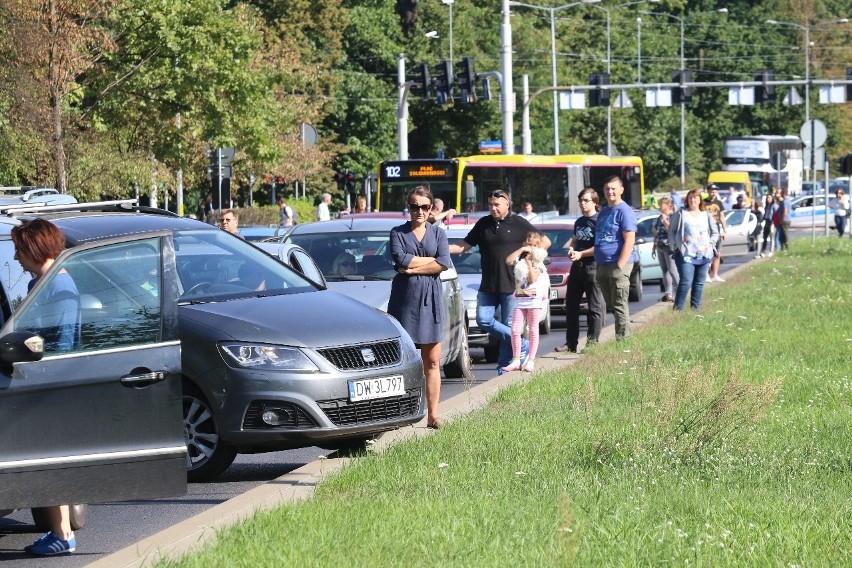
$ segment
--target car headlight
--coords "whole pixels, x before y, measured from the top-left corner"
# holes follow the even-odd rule
[[[300,349],[272,345],[237,343],[232,344],[220,344],[220,348],[226,362],[232,366],[261,370],[282,371],[315,371],[319,369]]]

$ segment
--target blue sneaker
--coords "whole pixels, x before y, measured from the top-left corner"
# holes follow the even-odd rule
[[[52,531],[50,531],[36,541],[31,545],[25,547],[25,551],[30,554],[37,556],[51,556],[64,554],[68,554],[76,550],[76,539],[73,531],[68,540],[62,539]]]
[[[522,342],[520,356],[521,367],[522,369],[525,365],[529,356],[529,340],[525,339],[522,339]]]
[[[506,373],[507,372],[503,370],[502,367],[498,366],[496,370],[497,370],[497,375],[500,376]]]

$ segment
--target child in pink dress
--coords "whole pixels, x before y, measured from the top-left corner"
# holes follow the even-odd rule
[[[534,372],[534,362],[539,342],[539,320],[548,298],[549,280],[544,263],[548,251],[540,247],[542,235],[539,231],[531,231],[527,235],[523,246],[509,255],[506,260],[507,264],[514,266],[516,286],[514,296],[515,306],[512,318],[512,342],[513,357],[509,364],[501,369],[504,371],[522,370],[529,372]],[[529,351],[528,359],[522,367],[520,358],[523,329],[525,322],[528,328]]]

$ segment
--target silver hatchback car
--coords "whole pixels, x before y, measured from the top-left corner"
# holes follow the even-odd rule
[[[386,312],[390,295],[391,283],[396,273],[390,256],[389,241],[390,230],[404,222],[403,217],[393,218],[352,215],[344,219],[296,225],[285,238],[284,242],[298,245],[308,252],[322,272],[329,288]],[[441,360],[443,372],[446,378],[473,379],[468,344],[466,318],[461,285],[455,268],[451,267],[441,273],[445,305],[447,309],[442,345]]]

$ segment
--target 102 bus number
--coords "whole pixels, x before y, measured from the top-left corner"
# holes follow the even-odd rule
[[[384,169],[386,169],[386,178],[399,178],[401,173],[401,166],[388,166]]]

